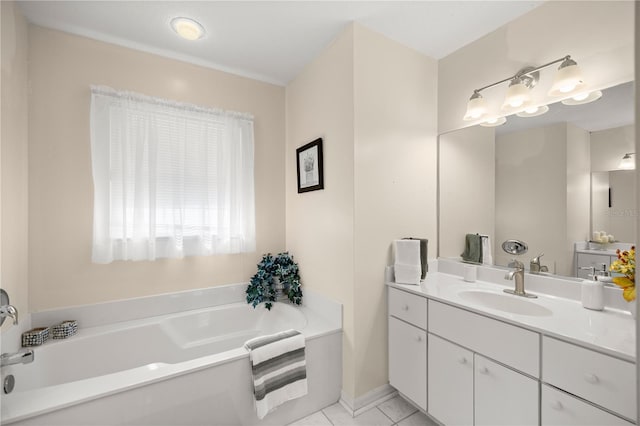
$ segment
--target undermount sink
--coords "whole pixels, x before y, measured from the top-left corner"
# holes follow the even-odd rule
[[[545,307],[518,296],[483,291],[475,290],[468,290],[458,293],[459,297],[464,300],[470,302],[492,309],[498,310],[515,314],[529,316],[551,316],[554,312]]]

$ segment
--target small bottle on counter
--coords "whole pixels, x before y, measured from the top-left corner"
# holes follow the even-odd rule
[[[582,304],[584,308],[595,310],[604,310],[604,283],[597,281],[584,281],[581,288],[581,294]]]

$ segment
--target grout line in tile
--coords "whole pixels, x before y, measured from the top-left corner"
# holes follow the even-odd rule
[[[331,425],[334,425],[330,418],[326,414],[324,411],[325,410],[320,410],[320,411],[324,417],[328,420]]]

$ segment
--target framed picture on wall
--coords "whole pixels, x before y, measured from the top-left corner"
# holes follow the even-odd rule
[[[297,148],[296,152],[297,160],[297,173],[298,193],[307,192],[317,190],[324,189],[323,172],[323,161],[322,138],[319,138],[301,147]]]

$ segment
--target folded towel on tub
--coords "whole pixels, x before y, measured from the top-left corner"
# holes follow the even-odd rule
[[[289,330],[271,335],[257,337],[246,342],[244,347],[249,351],[254,388],[254,395],[256,406],[257,415],[261,420],[271,411],[285,402],[306,395],[307,391],[305,350],[305,338],[299,331]]]

